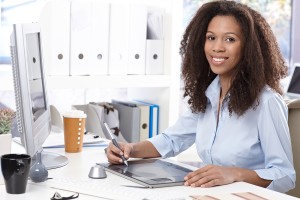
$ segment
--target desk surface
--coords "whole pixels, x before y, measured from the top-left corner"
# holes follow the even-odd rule
[[[233,195],[230,193],[249,192],[254,193],[266,199],[277,200],[286,200],[299,199],[294,197],[283,194],[242,182],[238,182],[228,185],[209,188],[194,188],[182,186],[152,189],[144,188],[138,188],[140,185],[107,172],[107,178],[103,179],[92,179],[88,178],[88,174],[91,167],[97,162],[106,162],[107,160],[102,147],[85,147],[81,153],[65,153],[63,148],[51,149],[46,149],[46,150],[66,155],[69,159],[69,164],[61,168],[49,170],[49,177],[54,179],[45,182],[36,184],[28,181],[27,189],[25,194],[17,195],[6,194],[4,185],[0,185],[0,200],[40,200],[42,196],[45,199],[50,199],[57,190],[63,196],[73,195],[75,191],[80,193],[79,199],[91,200],[104,199],[148,199],[171,200],[178,199],[176,200],[192,199],[189,195],[210,195],[218,198],[217,199],[235,200],[240,200],[244,199]],[[11,152],[21,152],[13,148]],[[101,198],[95,196],[103,196]]]

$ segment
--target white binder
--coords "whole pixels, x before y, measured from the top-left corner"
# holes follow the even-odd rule
[[[152,9],[151,11],[150,9],[147,18],[147,32],[146,53],[146,74],[149,75],[155,75],[164,74],[164,66],[163,68],[164,60],[164,38],[163,34],[164,34],[163,30],[164,24],[164,10],[160,9]]]
[[[91,29],[91,3],[89,2],[75,1],[71,1],[71,29],[70,36],[71,40],[70,45],[70,75],[89,75],[89,67],[88,63],[89,59],[89,41]]]
[[[104,3],[92,1],[88,2],[78,1],[71,1],[71,34],[70,67],[70,75],[100,75],[107,74],[108,62],[108,41],[109,19],[109,5]]]
[[[70,1],[66,0],[54,0],[46,3],[41,13],[39,21],[41,28],[41,35],[43,50],[44,65],[47,73],[47,75],[69,75],[69,57],[70,35]]]
[[[90,41],[90,53],[91,57],[90,61],[91,61],[90,65],[91,69],[90,74],[93,75],[107,75],[108,73],[108,59],[109,33],[109,8],[110,8],[108,3],[104,3],[93,1],[92,6],[92,27]]]
[[[129,31],[129,43],[130,47],[128,53],[128,65],[127,74],[145,74],[145,55],[146,47],[147,25],[147,9],[146,5],[138,4],[131,4],[130,6]]]
[[[159,105],[155,104],[154,104],[147,102],[136,100],[137,103],[147,105],[149,106],[149,133],[148,137],[150,138],[154,136],[159,134]]]
[[[146,43],[146,74],[151,75],[155,75],[164,74],[164,40],[156,40],[148,39]]]
[[[108,71],[110,75],[127,75],[128,57],[128,53],[129,19],[129,4],[118,4],[112,3],[110,9],[110,27],[109,50],[109,67]]]
[[[140,141],[143,141],[149,138],[150,114],[150,107],[149,105],[138,102],[134,102],[140,110],[140,129],[139,127],[140,135]]]

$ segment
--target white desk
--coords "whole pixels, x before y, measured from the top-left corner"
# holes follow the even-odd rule
[[[47,149],[47,151],[51,151],[66,155],[69,159],[69,164],[65,167],[49,170],[49,177],[53,178],[53,181],[47,181],[43,183],[35,184],[29,181],[26,192],[25,194],[15,195],[11,195],[6,193],[4,185],[0,185],[0,200],[33,200],[50,199],[56,190],[64,196],[72,195],[75,192],[69,192],[61,189],[68,189],[71,188],[67,184],[54,184],[55,180],[62,180],[66,179],[80,182],[75,190],[80,193],[79,199],[87,200],[108,199],[145,199],[172,200],[191,199],[188,195],[217,195],[220,199],[233,200],[242,200],[242,199],[231,195],[230,193],[239,192],[252,192],[270,200],[286,200],[299,199],[297,198],[242,182],[235,183],[223,186],[208,188],[194,188],[182,186],[152,189],[125,187],[124,185],[135,186],[139,186],[139,185],[131,181],[122,178],[108,172],[107,173],[107,179],[89,179],[88,174],[91,166],[92,166],[97,162],[106,162],[107,160],[102,147],[85,147],[81,153],[65,153],[63,148],[53,149]],[[111,197],[109,198],[100,198],[91,195],[101,195],[104,197]],[[58,187],[60,189],[52,188],[54,187]],[[87,191],[90,195],[86,195]],[[13,152],[16,152],[13,147]],[[113,196],[109,194],[114,193]]]

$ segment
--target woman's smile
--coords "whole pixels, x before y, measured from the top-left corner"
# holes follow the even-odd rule
[[[213,57],[212,55],[212,59],[211,62],[215,65],[221,65],[229,58],[227,57]]]

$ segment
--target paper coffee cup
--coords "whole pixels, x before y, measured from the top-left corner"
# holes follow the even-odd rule
[[[86,117],[86,115],[83,111],[77,110],[71,110],[73,111],[69,111],[64,114],[63,115],[64,129],[64,133],[65,151],[70,153],[74,153],[81,152],[82,150],[84,133]]]

